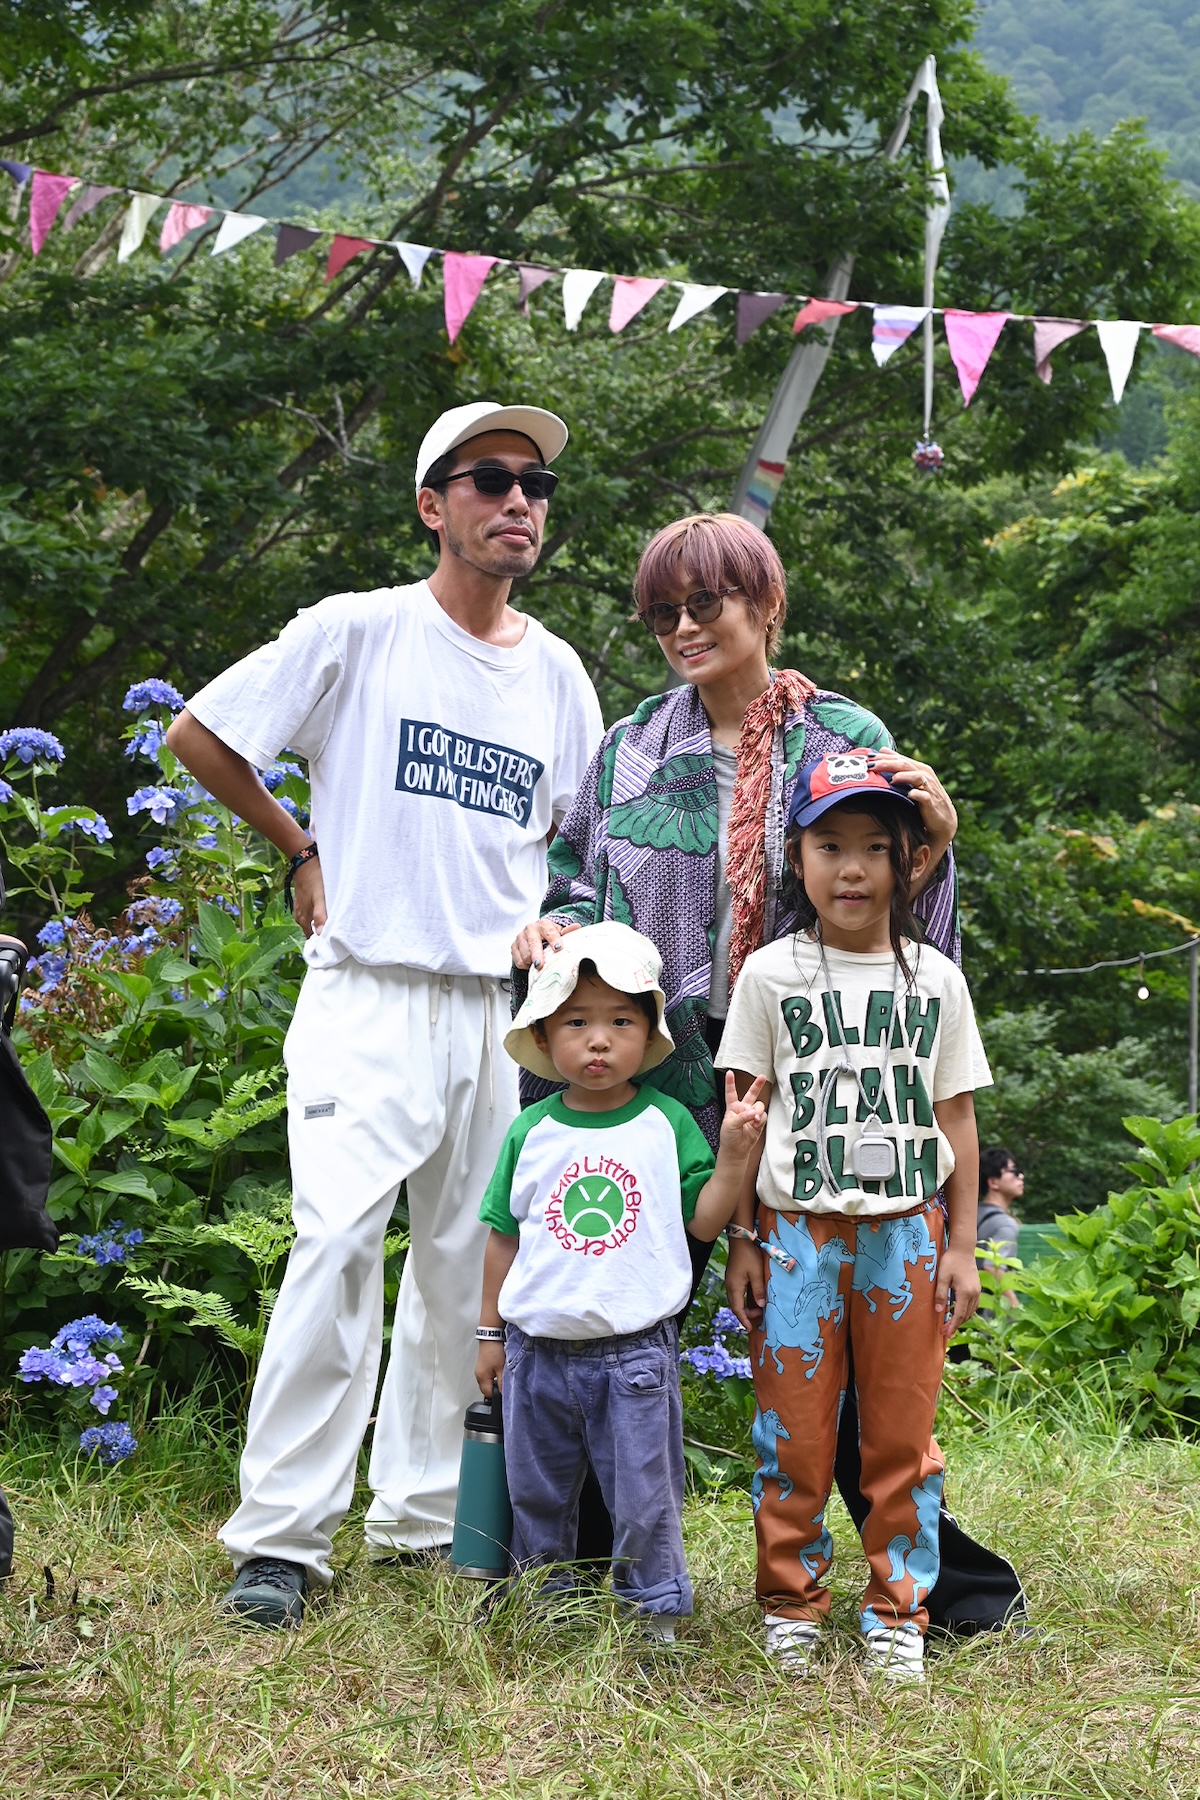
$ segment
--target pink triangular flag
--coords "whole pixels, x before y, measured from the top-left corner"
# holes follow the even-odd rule
[[[1190,325],[1157,324],[1152,326],[1152,333],[1163,340],[1200,356],[1200,326]]]
[[[946,308],[943,317],[949,349],[959,376],[965,405],[969,404],[1005,323],[1011,315],[1007,312],[976,312]]]
[[[329,253],[325,277],[326,283],[331,282],[345,266],[351,260],[365,250],[374,247],[373,241],[338,234],[333,237]]]
[[[193,229],[205,223],[211,215],[211,207],[198,204],[174,202],[170,207],[160,235],[160,252],[165,253],[184,238]]]
[[[445,322],[450,342],[454,342],[473,307],[488,275],[499,259],[494,256],[445,252],[443,257]]]
[[[34,169],[32,177],[29,222],[33,255],[39,254],[69,189],[76,184],[77,177],[61,176]]]
[[[793,333],[797,333],[808,325],[817,323],[849,313],[856,309],[857,304],[825,299],[811,299],[798,311],[793,324]]]
[[[519,282],[518,305],[527,318],[529,314],[529,299],[532,294],[553,277],[554,271],[536,266],[518,264]]]
[[[1049,359],[1052,353],[1059,345],[1087,328],[1087,321],[1048,317],[1034,319],[1034,352],[1036,375],[1045,383],[1049,384],[1052,378],[1052,371]]]
[[[665,279],[615,276],[609,323],[611,332],[620,332],[666,284]]]

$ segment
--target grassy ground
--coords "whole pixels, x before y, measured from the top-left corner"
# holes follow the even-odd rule
[[[840,1549],[831,1654],[821,1680],[788,1685],[762,1659],[752,1592],[752,1532],[744,1494],[691,1502],[686,1523],[699,1609],[678,1655],[650,1655],[603,1605],[554,1630],[518,1614],[476,1629],[477,1589],[425,1571],[369,1570],[349,1525],[341,1538],[344,1567],[330,1600],[312,1610],[303,1632],[278,1636],[235,1629],[213,1619],[212,1602],[227,1577],[212,1532],[228,1503],[229,1448],[186,1419],[150,1435],[137,1459],[110,1472],[65,1466],[43,1441],[21,1435],[0,1461],[19,1524],[17,1572],[0,1590],[0,1790],[7,1800],[83,1795],[125,1800],[176,1800],[176,1796],[500,1796],[691,1797],[937,1797],[1138,1800],[1200,1793],[1200,1648],[1196,1552],[1200,1537],[1200,1449],[1161,1442],[1127,1443],[1066,1425],[1053,1431],[1028,1415],[952,1444],[953,1500],[968,1524],[1019,1563],[1041,1637],[973,1640],[936,1657],[924,1693],[871,1691],[854,1661],[854,1602],[863,1567],[843,1512],[830,1520]]]

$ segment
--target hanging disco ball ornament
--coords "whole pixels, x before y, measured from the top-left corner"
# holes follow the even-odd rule
[[[941,469],[945,459],[942,447],[928,437],[918,440],[912,454],[913,463],[921,473],[935,473]]]

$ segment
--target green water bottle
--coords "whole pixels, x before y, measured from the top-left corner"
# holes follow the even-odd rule
[[[508,1575],[512,1520],[505,1468],[501,1395],[495,1386],[490,1400],[480,1399],[467,1408],[457,1504],[450,1560],[455,1573],[482,1580],[499,1580]]]

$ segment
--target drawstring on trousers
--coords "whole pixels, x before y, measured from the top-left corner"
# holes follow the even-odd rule
[[[495,1114],[495,1073],[493,1005],[502,984],[497,978],[479,976],[478,980],[484,999],[484,1049],[488,1073],[488,1104],[489,1118]],[[453,992],[455,977],[449,973],[430,977],[429,998],[429,1022],[431,1031],[436,1027],[439,1015],[441,994]]]

